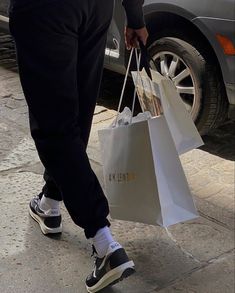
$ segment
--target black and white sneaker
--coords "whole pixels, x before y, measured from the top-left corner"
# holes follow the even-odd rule
[[[135,271],[134,266],[134,262],[129,259],[125,251],[119,243],[114,242],[110,244],[106,254],[103,258],[99,258],[95,255],[95,266],[92,273],[87,277],[86,282],[87,292],[92,293],[97,292],[106,287],[114,284],[133,274]],[[94,254],[97,254],[94,248],[93,246]]]
[[[36,196],[30,201],[29,208],[29,213],[32,218],[36,221],[37,221],[40,227],[43,234],[52,234],[61,233],[62,231],[61,215],[58,210],[53,210],[51,209],[46,212],[42,211],[39,207],[40,202],[42,194],[40,194]]]

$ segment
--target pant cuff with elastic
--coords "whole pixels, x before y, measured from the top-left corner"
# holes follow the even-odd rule
[[[89,227],[84,229],[85,235],[87,239],[92,238],[95,236],[98,230],[107,226],[110,227],[111,224],[110,223],[108,220],[109,219],[104,219],[102,222],[96,223],[91,224]]]

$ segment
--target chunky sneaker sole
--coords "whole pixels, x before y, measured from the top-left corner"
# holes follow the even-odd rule
[[[95,267],[91,275],[87,277],[86,284],[86,288],[89,293],[94,293],[100,291],[100,290],[113,285],[132,275],[135,271],[134,266],[134,262],[131,260],[129,260],[124,249],[118,243],[114,243],[110,245],[105,257],[101,258],[96,257]]]
[[[47,214],[40,210],[38,203],[40,202],[40,198],[38,196],[34,198],[30,201],[29,208],[29,213],[32,218],[38,223],[43,234],[47,235],[48,234],[57,234],[62,232],[62,230],[61,215],[51,215]]]

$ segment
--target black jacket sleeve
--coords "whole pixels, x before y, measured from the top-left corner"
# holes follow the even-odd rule
[[[127,26],[133,29],[139,29],[145,26],[143,12],[142,5],[143,7],[144,0],[123,0],[122,2],[126,12],[127,22]]]

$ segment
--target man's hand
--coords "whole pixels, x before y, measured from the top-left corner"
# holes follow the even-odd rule
[[[125,33],[125,42],[127,50],[129,50],[134,47],[135,48],[137,48],[139,45],[138,39],[142,41],[144,45],[146,45],[148,36],[148,32],[146,28],[147,27],[144,27],[140,29],[132,29],[128,27],[126,27],[125,30],[124,35]]]

